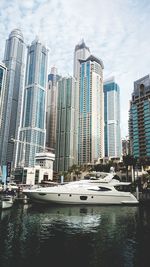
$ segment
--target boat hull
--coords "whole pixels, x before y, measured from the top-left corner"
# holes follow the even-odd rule
[[[107,193],[99,194],[94,194],[66,193],[58,193],[53,192],[49,193],[39,192],[23,192],[34,202],[38,202],[48,204],[48,203],[65,204],[78,205],[82,204],[87,205],[105,205],[109,204],[116,205],[120,204],[121,205],[138,204],[138,200],[130,193],[125,192],[117,195],[112,194],[108,195]]]

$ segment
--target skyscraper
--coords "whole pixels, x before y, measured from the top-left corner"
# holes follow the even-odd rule
[[[90,54],[90,50],[86,45],[83,39],[80,43],[75,46],[74,55],[74,64],[73,75],[79,82],[80,74],[80,64],[79,60],[85,60]]]
[[[120,123],[120,89],[118,85],[115,81],[114,77],[111,77],[111,78],[104,82],[104,132],[104,136],[105,136],[104,140],[105,144],[105,156],[108,157],[113,157],[117,158],[117,157],[121,158],[121,144]]]
[[[23,107],[22,120],[19,139],[22,143],[18,147],[18,154],[17,165],[23,165],[27,167],[33,167],[35,163],[35,154],[44,150],[45,145],[46,137],[46,98],[47,76],[47,69],[48,51],[45,46],[40,43],[38,39],[37,39],[32,42],[31,46],[28,46],[27,57],[26,75],[25,84],[24,102]]]
[[[0,154],[1,156],[2,142],[3,142],[2,139],[2,131],[4,128],[4,120],[3,107],[7,104],[4,101],[6,100],[5,96],[6,90],[6,80],[7,70],[6,66],[2,63],[0,63]]]
[[[52,69],[51,67],[51,72],[48,76],[47,96],[47,100],[46,117],[46,146],[52,148],[55,152],[56,144],[56,132],[57,114],[57,107],[58,89],[58,81],[60,78],[61,77],[57,74],[57,70],[54,66]]]
[[[77,115],[78,111],[76,109],[76,101],[77,97],[76,82],[74,78],[70,77],[63,77],[65,78],[61,78],[58,82],[58,94],[57,117],[56,140],[56,148],[55,167],[56,171],[67,171],[72,165],[77,164],[77,121],[78,117]]]
[[[82,39],[80,43],[75,46],[74,53],[74,59],[73,74],[74,78],[75,76],[76,82],[76,88],[77,92],[76,97],[77,95],[76,104],[76,109],[78,113],[77,114],[77,119],[76,128],[78,133],[79,127],[78,129],[79,123],[79,90],[80,74],[80,60],[86,60],[90,55],[90,51],[89,47],[87,47],[83,39]],[[77,158],[79,155],[79,150],[77,153]],[[79,134],[77,133],[78,138],[79,138]],[[78,142],[79,144],[79,139]]]
[[[2,165],[8,162],[12,162],[13,166],[16,153],[16,143],[11,142],[11,138],[17,139],[20,120],[22,100],[24,80],[24,59],[25,51],[26,45],[25,47],[24,39],[22,33],[19,29],[14,29],[10,34],[8,39],[6,42],[4,59],[3,61],[7,68],[7,84],[4,99],[5,104],[3,107],[3,123],[2,127],[1,146],[2,144],[0,157]]]
[[[141,158],[145,157],[146,158],[150,159],[150,76],[149,74],[134,82],[134,90],[132,94],[132,98],[130,102],[129,119],[129,136],[130,140],[131,152],[132,153],[134,157]]]
[[[104,66],[102,61],[96,57],[91,55],[85,60],[80,60],[81,67],[80,68],[80,74],[79,97],[79,140],[78,138],[79,146],[79,163],[80,165],[89,163],[93,163],[100,158],[104,157],[104,106],[103,83],[103,70]]]

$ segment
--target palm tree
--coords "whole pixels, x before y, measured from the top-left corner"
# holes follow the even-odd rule
[[[127,156],[123,156],[123,162],[126,168],[126,181],[128,181],[128,176],[129,178],[128,171],[128,166],[130,165],[131,157],[130,155],[125,155]]]
[[[78,169],[74,171],[76,172],[75,173],[77,177],[77,181],[78,179],[79,174],[81,174],[81,171]]]
[[[137,162],[137,158],[134,158],[133,155],[125,155],[127,156],[123,156],[123,162],[126,168],[126,178],[127,182],[129,178],[128,171],[128,166],[133,166],[134,174],[135,172],[135,167]],[[135,178],[135,173],[134,176]]]
[[[74,163],[70,168],[69,166],[68,172],[70,172],[70,173],[75,171],[77,167],[76,163],[75,165]]]
[[[143,157],[140,157],[140,160],[141,168],[144,170],[147,164],[147,159],[144,155]]]
[[[72,173],[76,175],[78,180],[78,176],[81,172],[80,171],[80,167],[77,165],[75,164],[71,166],[68,170],[69,173],[71,174]]]

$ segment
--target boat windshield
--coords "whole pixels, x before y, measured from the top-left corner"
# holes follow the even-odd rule
[[[115,185],[114,188],[118,191],[126,192],[130,192],[131,190],[131,185],[129,184],[127,185]]]
[[[96,180],[103,179],[109,177],[110,173],[100,172],[96,173],[95,173],[91,175],[92,174],[89,174],[85,176],[84,177],[85,180]]]

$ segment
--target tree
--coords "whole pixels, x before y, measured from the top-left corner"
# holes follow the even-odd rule
[[[141,166],[143,169],[144,171],[147,164],[147,158],[143,156],[144,157],[140,157],[140,162]]]
[[[123,156],[123,162],[126,168],[126,178],[127,182],[129,179],[128,170],[128,166],[133,166],[134,174],[135,172],[135,167],[137,162],[137,158],[133,158],[135,157],[132,155],[125,155],[127,156]],[[134,176],[135,178],[135,175]]]
[[[81,172],[80,171],[80,167],[79,166],[74,164],[74,165],[71,166],[68,170],[69,173],[71,174],[72,173],[76,175],[78,180],[78,176]]]

